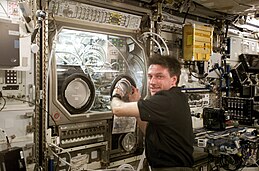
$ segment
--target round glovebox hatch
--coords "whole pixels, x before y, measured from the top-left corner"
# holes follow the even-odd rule
[[[110,96],[112,96],[112,93],[115,88],[116,83],[122,79],[123,78],[127,79],[131,84],[132,86],[136,87],[136,83],[134,79],[130,76],[129,75],[121,74],[122,75],[118,75],[112,82],[112,84],[110,90]]]
[[[124,150],[128,152],[134,149],[134,148],[136,144],[136,138],[134,134],[132,133],[127,133],[122,139],[121,144]]]
[[[75,73],[67,77],[64,81],[61,88],[61,97],[62,103],[67,110],[72,114],[76,114],[85,112],[89,110],[92,106],[94,101],[95,95],[95,90],[93,82],[84,74],[79,73]]]

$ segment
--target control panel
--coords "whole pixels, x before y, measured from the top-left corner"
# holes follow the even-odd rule
[[[190,106],[190,108],[201,107],[208,106],[209,104],[209,94],[207,93],[187,93],[188,98],[188,102]]]
[[[226,111],[226,115],[230,117],[230,119],[239,121],[240,124],[251,125],[253,124],[253,120],[256,118],[253,115],[253,99],[251,98],[230,97],[223,97],[222,102],[222,106],[225,110]]]
[[[52,13],[57,16],[82,20],[89,22],[96,23],[113,26],[130,29],[136,30],[139,29],[142,16],[139,16],[123,12],[121,12],[104,8],[93,6],[86,4],[81,3],[72,1],[54,0],[50,2],[49,8]]]
[[[60,142],[61,142],[60,146],[63,148],[77,146],[93,143],[101,142],[106,140],[107,138],[107,132],[108,128],[106,120],[102,120],[100,121],[88,122],[73,124],[71,124],[59,126],[60,138]]]

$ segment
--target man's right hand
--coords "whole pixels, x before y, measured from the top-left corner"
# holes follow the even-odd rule
[[[129,100],[129,102],[133,102],[138,101],[141,97],[141,95],[138,89],[139,88],[137,88],[133,86],[132,87],[132,92],[128,94]]]

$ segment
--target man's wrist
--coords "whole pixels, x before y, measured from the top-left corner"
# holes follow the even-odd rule
[[[120,100],[122,99],[121,95],[120,95],[116,93],[117,94],[112,95],[110,100],[111,102],[114,97],[121,99]]]

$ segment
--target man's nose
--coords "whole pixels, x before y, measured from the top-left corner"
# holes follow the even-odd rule
[[[155,84],[156,81],[154,77],[153,77],[149,79],[149,83],[151,84]]]

